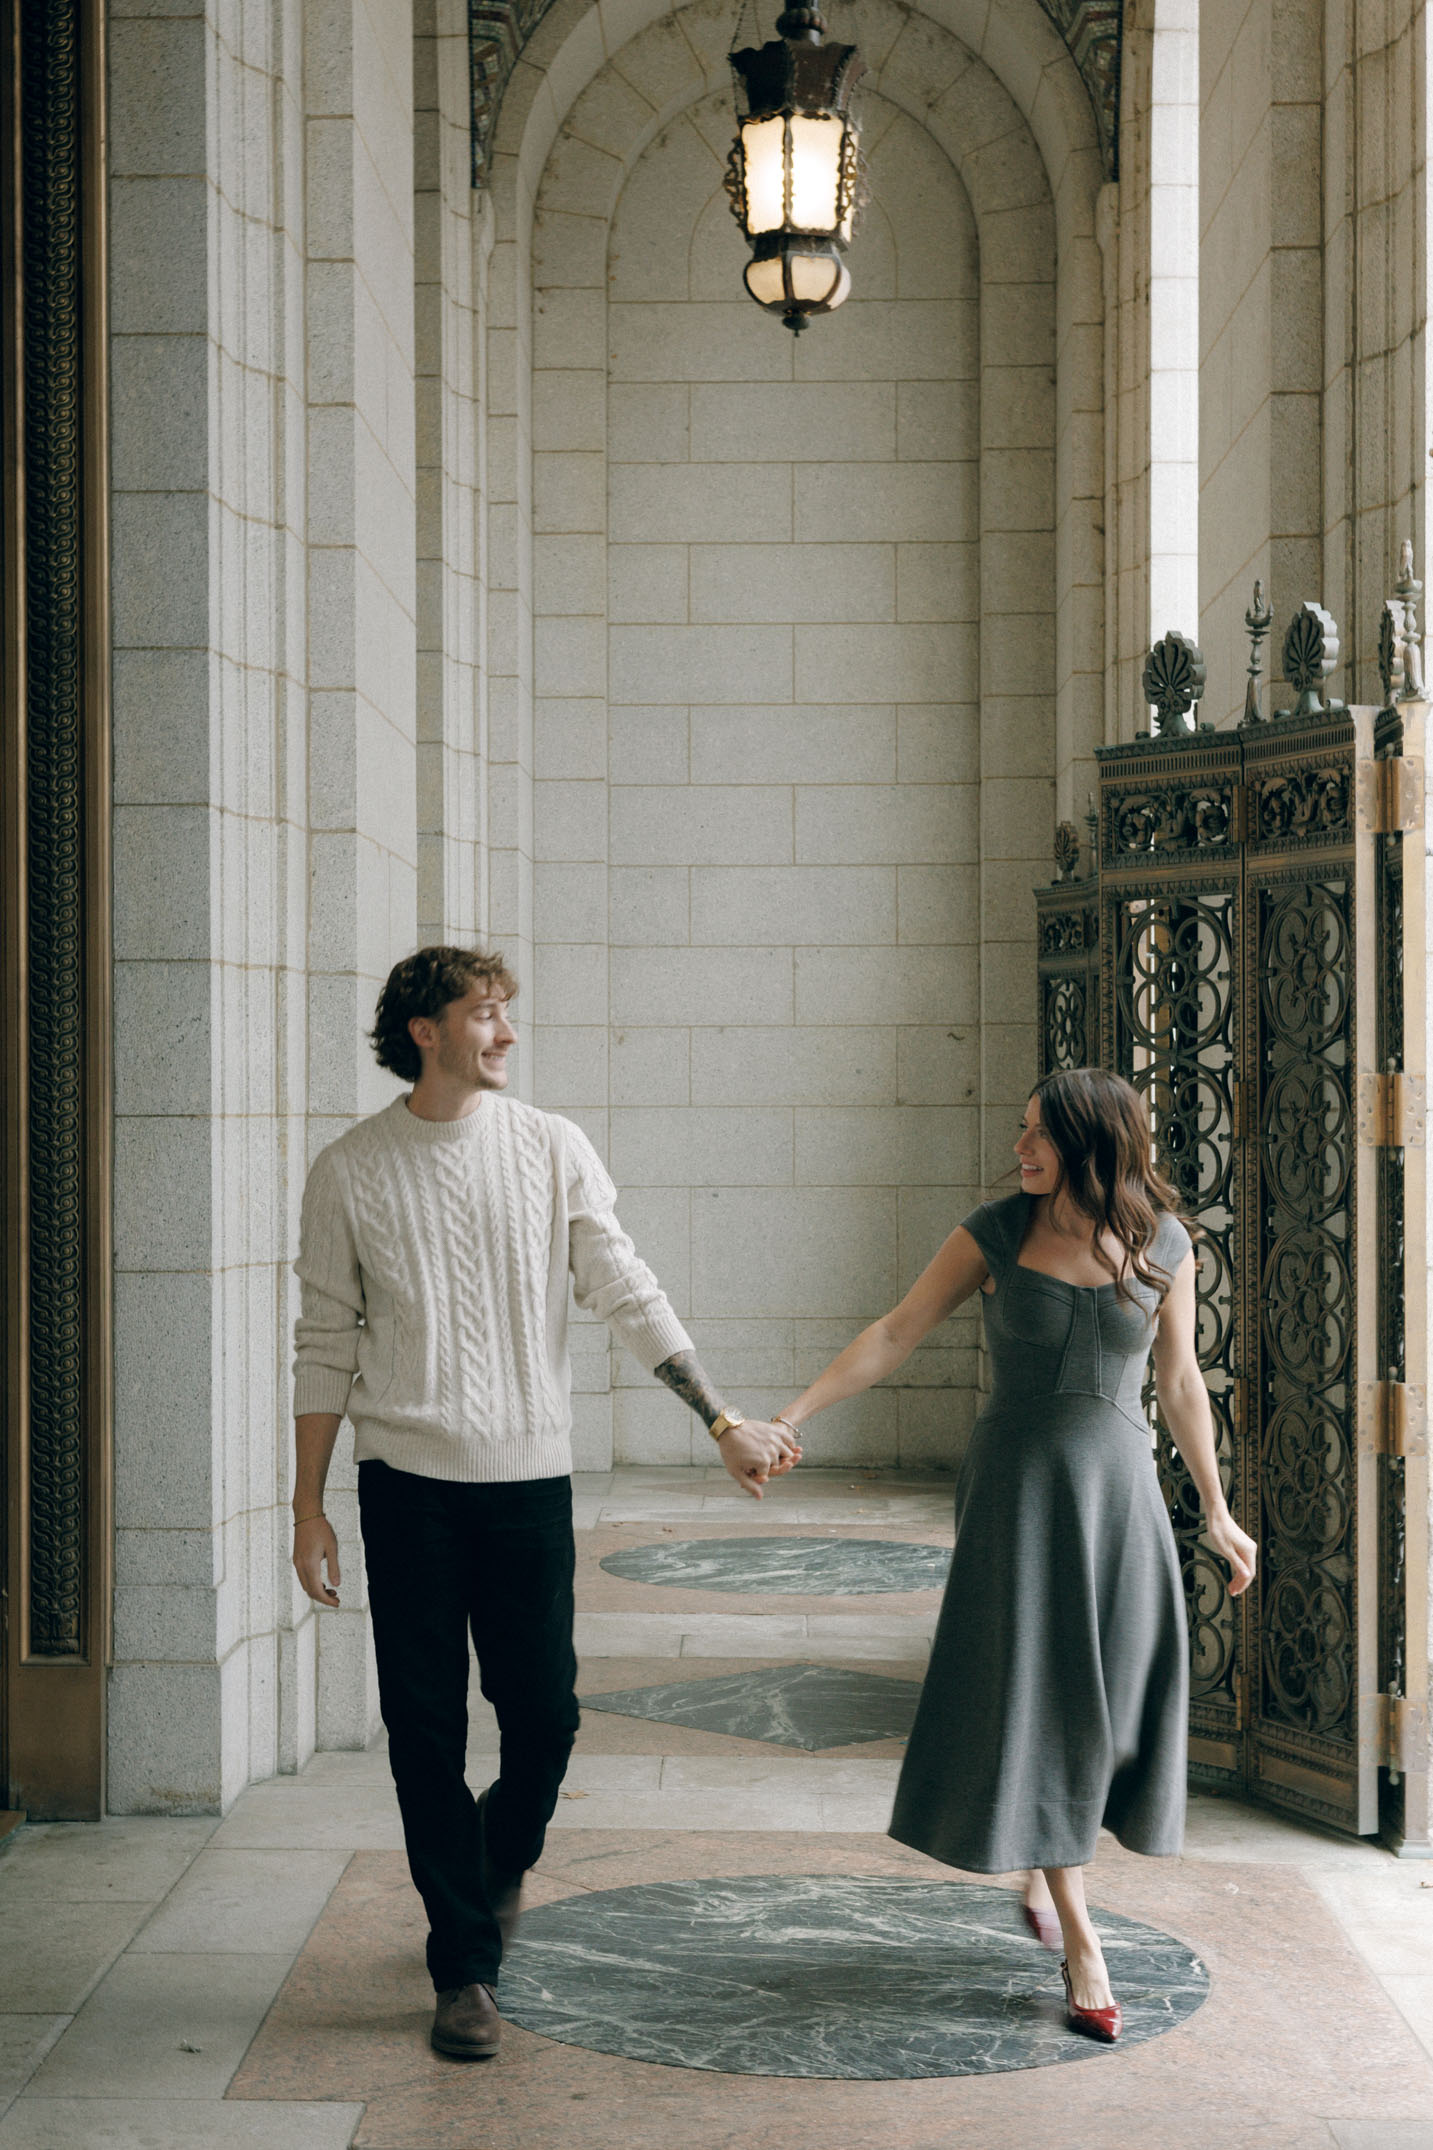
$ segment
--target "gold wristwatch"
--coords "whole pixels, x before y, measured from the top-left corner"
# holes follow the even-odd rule
[[[735,1409],[725,1409],[708,1429],[713,1439],[719,1443],[726,1432],[745,1423],[745,1414]]]

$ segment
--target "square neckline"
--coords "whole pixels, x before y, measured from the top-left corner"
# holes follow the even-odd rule
[[[1026,1206],[1009,1268],[1064,1287],[1072,1291],[1103,1292],[1117,1290],[1117,1282],[1112,1280],[1090,1285],[1078,1284],[1055,1273],[1042,1270],[1021,1261],[1019,1255],[1028,1233],[1035,1198],[1020,1189],[1018,1199]]]

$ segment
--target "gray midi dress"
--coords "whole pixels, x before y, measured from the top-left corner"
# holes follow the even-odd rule
[[[984,1256],[995,1289],[982,1300],[993,1384],[957,1478],[955,1552],[888,1833],[958,1869],[985,1872],[1088,1863],[1103,1824],[1133,1851],[1168,1856],[1181,1849],[1185,1804],[1188,1641],[1184,1599],[1172,1530],[1161,1494],[1140,1393],[1155,1328],[1156,1294],[1132,1280],[1133,1305],[1110,1284],[1084,1288],[1018,1264],[1033,1198],[1020,1194],[982,1205],[964,1221]],[[1179,1220],[1165,1214],[1148,1253],[1149,1265],[1172,1276],[1191,1246]]]

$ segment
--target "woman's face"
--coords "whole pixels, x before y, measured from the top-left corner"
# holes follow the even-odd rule
[[[1022,1191],[1031,1195],[1048,1195],[1054,1193],[1059,1183],[1060,1173],[1058,1153],[1042,1127],[1038,1097],[1032,1096],[1027,1105],[1015,1147],[1020,1169]]]

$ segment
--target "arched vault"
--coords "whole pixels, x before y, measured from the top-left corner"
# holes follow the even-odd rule
[[[508,80],[526,45],[554,0],[468,0],[471,100],[472,181],[475,187],[485,184],[497,120]],[[1038,4],[1060,33],[1080,74],[1091,101],[1106,177],[1118,177],[1121,11],[1119,0],[1038,0]]]

